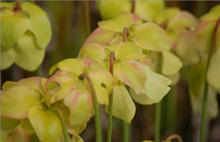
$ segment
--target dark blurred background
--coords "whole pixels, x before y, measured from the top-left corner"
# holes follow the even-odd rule
[[[51,66],[64,59],[77,57],[79,51],[88,35],[97,27],[97,22],[102,20],[97,9],[95,1],[45,1],[35,1],[35,3],[44,9],[48,14],[52,26],[53,36],[51,41],[47,48],[46,54],[41,69],[44,77],[48,77],[48,72]],[[178,83],[162,101],[161,130],[161,140],[163,140],[171,134],[177,134],[181,136],[184,142],[197,142],[199,137],[200,115],[193,115],[190,103],[187,83],[183,77]],[[131,128],[130,137],[132,142],[140,142],[143,140],[154,140],[154,119],[155,105],[143,106],[136,104],[136,114],[130,126]],[[219,1],[166,1],[166,6],[174,6],[190,12],[198,18],[208,11],[214,6],[220,3]],[[21,69],[18,66],[14,65],[8,69],[1,72],[1,85],[7,80],[12,80],[16,81],[22,78],[24,78],[37,75],[37,72],[28,72]],[[210,125],[208,129],[208,142],[220,142],[220,112],[215,119],[209,120],[207,124]],[[122,142],[122,121],[114,118],[113,123],[113,137],[112,142]],[[95,132],[93,119],[91,119],[85,131],[81,135],[85,142],[95,142]],[[103,137],[106,137],[107,131],[107,116],[102,107],[102,115]],[[218,94],[218,101],[220,105],[220,97]]]

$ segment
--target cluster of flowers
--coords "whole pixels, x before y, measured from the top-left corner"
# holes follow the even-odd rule
[[[203,47],[204,54],[200,55],[195,45],[197,38],[203,42],[209,42],[212,30],[218,18],[220,7],[219,5],[202,18],[203,22],[198,26],[198,22],[194,16],[187,12],[179,10],[178,8],[165,8],[163,1],[136,1],[135,8],[131,14],[132,5],[130,1],[117,2],[99,1],[97,5],[104,20],[98,23],[99,27],[93,31],[84,44],[77,58],[63,60],[52,67],[49,74],[52,75],[50,78],[34,77],[23,79],[17,82],[9,81],[5,82],[2,87],[1,96],[1,118],[2,124],[1,131],[2,135],[1,139],[11,142],[17,139],[24,142],[34,141],[53,142],[64,138],[62,133],[65,129],[73,136],[69,139],[74,142],[83,141],[78,135],[86,128],[87,123],[94,114],[94,101],[92,96],[96,95],[98,104],[106,106],[106,112],[108,112],[109,100],[109,96],[113,94],[113,116],[130,123],[135,114],[135,105],[133,100],[140,104],[147,105],[157,103],[167,94],[170,89],[169,85],[175,84],[179,77],[179,71],[182,66],[182,60],[184,64],[196,64],[192,71],[194,74],[200,72],[200,58],[207,59],[207,47],[203,43]],[[6,42],[9,37],[3,36],[1,46],[11,48],[2,48],[2,50],[13,52],[25,46],[20,46],[19,41],[23,45],[22,41],[27,42],[26,38],[31,39],[31,43],[37,41],[36,48],[44,48],[48,41],[39,36],[44,33],[38,33],[38,26],[34,28],[30,24],[19,34],[13,35],[13,45],[11,41]],[[214,75],[220,71],[220,53],[218,49],[212,58],[208,72],[209,84],[220,90],[219,81]],[[3,3],[0,8],[6,13],[0,17],[5,19],[7,16],[17,22],[16,14],[10,17],[8,11],[13,10],[15,5],[9,6],[9,3]],[[203,91],[201,86],[197,86],[193,83],[191,92],[195,93]],[[20,63],[28,65],[22,60],[16,58],[15,63]],[[3,24],[2,29],[8,30],[10,25]],[[30,5],[34,5],[27,2],[21,2],[28,7]],[[216,40],[217,49],[220,45],[220,40]],[[28,50],[29,57],[35,54]],[[35,8],[30,10],[39,13]],[[6,61],[8,56],[3,54]],[[194,82],[199,80],[190,78]],[[12,47],[15,42],[17,47]],[[60,123],[65,123],[66,128]],[[92,82],[94,88],[90,87]],[[199,70],[196,69],[198,63]],[[96,92],[94,95],[93,88]],[[26,40],[22,40],[24,36]],[[181,60],[177,56],[181,56]],[[28,46],[29,44],[23,43]]]

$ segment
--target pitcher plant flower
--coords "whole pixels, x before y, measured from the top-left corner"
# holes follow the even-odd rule
[[[30,2],[24,2],[18,1],[16,2],[1,2],[1,70],[7,69],[14,63],[23,69],[30,71],[34,71],[39,67],[42,62],[44,58],[46,46],[47,46],[50,40],[52,35],[50,23],[46,13],[42,9],[36,5]]]

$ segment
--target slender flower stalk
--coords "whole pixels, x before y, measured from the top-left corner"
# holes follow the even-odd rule
[[[58,105],[59,104],[55,104],[55,109],[56,107],[57,114],[60,120],[63,132],[64,140],[64,142],[69,142],[69,137],[66,125],[63,117],[61,116],[63,116],[61,111]]]
[[[113,103],[113,94],[112,92],[109,96],[109,101],[108,116],[108,125],[107,138],[107,142],[111,142],[112,130],[112,117]],[[110,57],[110,72],[113,76],[113,64],[115,59],[114,54],[114,52],[111,52]]]
[[[15,11],[13,12],[17,12],[22,10],[20,4],[21,6],[21,1],[19,0],[17,0],[15,4],[15,6],[13,10]]]
[[[132,2],[132,6],[131,13],[135,13],[136,0],[133,0]]]
[[[85,6],[84,4],[85,10],[85,20],[87,32],[88,36],[91,32],[91,25],[90,16],[90,12],[89,1],[85,1]]]
[[[95,125],[96,127],[95,126],[96,132],[96,142],[100,142],[102,141],[101,134],[101,128],[100,113],[99,106],[97,102],[97,99],[95,89],[91,79],[86,73],[82,73],[78,78],[82,80],[83,79],[85,78],[87,80],[90,87],[90,88],[92,95],[93,102],[95,111]]]
[[[200,129],[200,140],[201,142],[205,142],[206,138],[205,133],[206,135],[206,123],[207,107],[208,89],[209,91],[208,87],[207,76],[207,70],[208,70],[211,58],[215,50],[214,46],[216,38],[217,31],[220,24],[220,16],[216,23],[214,29],[211,40],[209,49],[207,65],[206,64],[205,77],[205,83],[203,95],[202,112],[201,126]]]
[[[123,42],[126,42],[127,40],[128,32],[128,28],[126,26],[123,31]]]
[[[160,102],[156,104],[155,120],[155,136],[154,138],[155,142],[159,142],[160,140],[160,133],[161,117],[161,102]],[[158,53],[156,62],[156,66],[155,71],[160,74],[161,74],[162,61],[161,57],[161,53]]]

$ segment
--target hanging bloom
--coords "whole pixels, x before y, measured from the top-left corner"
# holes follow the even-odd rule
[[[124,28],[128,28],[128,32],[127,41],[129,41],[134,43],[139,46],[138,47],[146,50],[157,51],[168,51],[170,48],[170,42],[166,34],[161,27],[153,23],[148,22],[143,24],[143,22],[137,15],[129,13],[120,13],[113,18],[109,20],[102,21],[98,23],[99,27],[91,34],[85,42],[86,45],[86,43],[95,42],[102,43],[106,45],[110,44],[111,42],[122,41],[123,33]]]
[[[44,84],[47,80],[45,78],[37,77],[33,77],[29,78],[23,79],[17,82],[8,81],[4,83],[1,93],[1,119],[3,126],[0,130],[3,132],[1,137],[5,140],[11,142],[15,141],[18,139],[24,142],[29,142],[32,138],[38,141],[52,142],[60,139],[62,134],[62,129],[60,121],[56,114],[51,110],[45,107],[43,100]]]
[[[16,2],[1,2],[1,70],[7,69],[14,63],[25,70],[32,71],[36,70],[42,62],[45,54],[45,49],[49,42],[52,36],[50,23],[48,18],[45,12],[41,8],[30,2],[20,2],[19,9],[16,8]]]
[[[130,96],[136,101],[141,104],[151,104],[159,102],[167,93],[171,89],[167,86],[171,84],[170,80],[154,72],[148,67],[151,63],[150,59],[147,55],[143,54],[143,50],[133,43],[129,41],[125,42],[120,42],[111,44],[107,46],[95,42],[89,43],[83,46],[79,54],[78,58],[82,58],[89,57],[105,65],[107,70],[109,66],[110,53],[113,52],[115,53],[115,60],[113,65],[114,73],[115,84],[113,91],[113,103],[114,101],[113,110],[113,116],[114,116],[123,120],[126,122],[130,123],[133,118],[135,114],[135,106]],[[131,96],[127,88],[126,90],[126,85],[130,87]],[[139,96],[142,96],[142,100],[139,102]],[[108,109],[106,106],[106,112]]]
[[[214,51],[210,61],[209,67],[207,73],[207,80],[209,84],[210,85],[214,88],[218,90],[220,90],[220,77],[219,75],[220,69],[220,26],[219,27],[220,18],[219,11],[220,13],[220,5],[217,5],[211,9],[209,13],[206,14],[200,18],[201,22],[198,27],[196,31],[196,35],[197,45],[198,50],[207,55],[209,52],[209,48],[213,48],[213,52]],[[210,47],[211,41],[213,37],[213,32],[216,32],[215,38],[214,40],[213,47]],[[213,30],[218,23],[217,29],[215,29],[216,31]]]
[[[109,95],[112,91],[113,79],[111,74],[105,70],[103,68],[99,63],[94,60],[89,58],[83,59],[66,59],[53,66],[50,71],[50,74],[54,72],[57,69],[59,69],[54,75],[50,77],[46,83],[45,101],[48,107],[57,102],[62,104],[62,110],[65,114],[65,118],[68,125],[68,129],[71,134],[77,133],[78,134],[82,132],[85,128],[87,123],[93,115],[93,105],[92,96],[91,92],[90,87],[86,79],[82,79],[78,77],[83,73],[88,74],[92,81],[95,88],[97,100],[99,104],[103,104],[108,105],[109,101]]]

